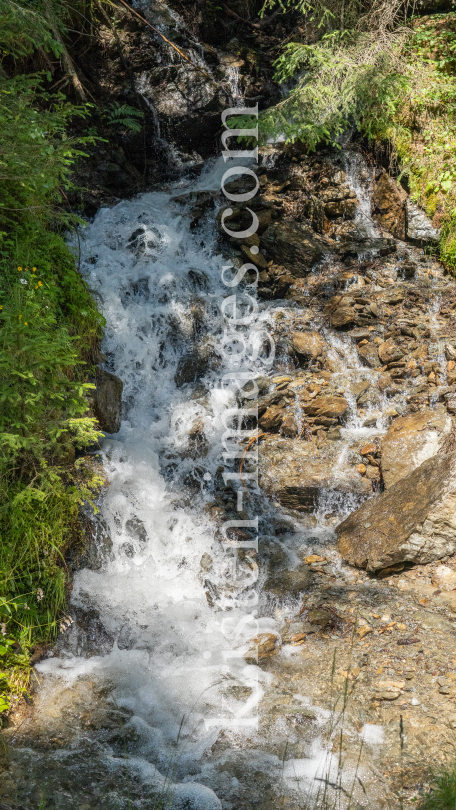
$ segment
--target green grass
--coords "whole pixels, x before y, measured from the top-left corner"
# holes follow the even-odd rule
[[[419,804],[420,810],[455,810],[456,804],[456,764],[451,768],[441,772],[434,777],[434,783],[431,790]]]

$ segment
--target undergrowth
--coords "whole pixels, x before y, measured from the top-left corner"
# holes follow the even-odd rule
[[[93,136],[73,140],[68,134],[69,122],[89,116],[87,104],[73,105],[62,94],[45,91],[46,75],[22,73],[23,60],[37,50],[59,56],[63,49],[46,20],[36,10],[39,4],[0,2],[0,48],[9,69],[0,68],[0,322],[0,713],[7,711],[13,699],[27,690],[30,668],[30,653],[37,643],[55,639],[65,606],[69,576],[65,564],[65,551],[82,537],[79,516],[81,501],[90,500],[102,480],[83,453],[99,436],[97,422],[89,415],[87,394],[92,386],[88,382],[104,322],[78,269],[64,238],[67,230],[79,224],[61,205],[69,186],[72,165]]]
[[[400,181],[407,186],[413,200],[423,207],[436,227],[441,227],[440,258],[451,271],[456,272],[456,12],[406,19],[403,5],[397,2],[345,3],[340,0],[319,0],[313,4],[305,0],[266,0],[265,9],[280,5],[283,11],[300,12],[302,25],[296,28],[297,40],[285,42],[275,65],[277,82],[292,82],[292,88],[281,102],[259,114],[260,140],[264,143],[279,137],[289,142],[300,141],[310,152],[325,144],[338,147],[341,135],[356,129],[372,146],[389,144],[392,163],[399,166]],[[250,128],[253,122],[249,116],[240,116],[229,126]],[[312,31],[310,38],[304,31]]]

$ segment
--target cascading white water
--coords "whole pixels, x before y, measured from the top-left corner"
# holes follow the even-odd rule
[[[101,571],[83,570],[75,575],[72,602],[74,609],[95,609],[115,644],[109,655],[88,657],[69,639],[63,653],[40,664],[39,671],[50,676],[47,689],[57,689],[81,676],[113,682],[115,703],[134,712],[131,722],[140,726],[143,740],[138,757],[129,764],[138,777],[159,782],[174,756],[181,721],[185,716],[175,780],[193,784],[172,789],[182,800],[188,794],[201,810],[221,807],[216,795],[223,785],[224,798],[237,796],[237,779],[228,790],[216,763],[200,765],[222,729],[240,712],[245,720],[254,717],[264,675],[256,665],[247,665],[242,656],[231,659],[229,650],[241,647],[256,631],[276,631],[274,619],[264,618],[252,626],[232,603],[227,616],[209,608],[201,577],[200,559],[210,554],[216,578],[227,564],[214,546],[214,526],[205,515],[204,504],[210,497],[210,484],[220,463],[222,426],[220,416],[232,396],[216,387],[217,374],[208,375],[202,397],[191,399],[187,390],[177,388],[174,378],[179,358],[193,336],[192,306],[198,304],[205,309],[206,326],[214,336],[220,331],[219,303],[225,293],[220,278],[223,259],[215,254],[214,230],[194,238],[185,219],[171,201],[172,193],[150,193],[98,213],[93,223],[86,228],[82,251],[82,267],[92,289],[100,294],[107,323],[104,346],[111,367],[124,381],[125,414],[119,434],[103,441],[103,456],[111,484],[102,505],[102,517],[108,525],[113,544],[112,554]],[[206,457],[195,462],[185,457],[189,428],[196,418],[202,420],[210,448]],[[251,705],[221,696],[226,682],[254,687]],[[218,190],[225,164],[221,161],[193,187]],[[196,468],[200,486],[191,499],[182,487],[182,477]],[[149,762],[157,763],[157,773]]]
[[[366,163],[359,152],[354,150],[347,150],[343,152],[344,160],[344,167],[348,181],[352,189],[356,192],[358,203],[358,210],[356,218],[368,237],[375,237],[379,236],[380,232],[378,227],[372,218],[371,205],[371,188],[374,172]]]

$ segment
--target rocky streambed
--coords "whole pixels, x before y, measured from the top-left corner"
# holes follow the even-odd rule
[[[110,481],[93,520],[95,540],[75,572],[70,614],[55,649],[38,664],[33,711],[13,719],[5,733],[0,798],[10,807],[89,808],[257,808],[318,806],[324,792],[331,806],[380,808],[411,804],[428,783],[430,768],[454,760],[456,723],[456,553],[454,422],[456,411],[456,285],[429,251],[437,235],[391,178],[364,160],[356,147],[310,156],[280,144],[262,149],[258,172],[260,192],[251,204],[260,221],[259,235],[245,241],[220,235],[222,161],[211,162],[197,179],[181,179],[160,190],[100,211],[86,231],[82,251],[82,269],[101,298],[107,320],[103,372],[117,374],[124,382],[121,431],[105,438],[100,455]],[[277,355],[270,373],[257,375],[258,399],[238,393],[237,404],[258,407],[259,487],[247,485],[244,512],[237,511],[237,493],[220,466],[221,413],[237,401],[219,385],[226,368],[216,342],[220,334],[221,268],[229,261],[240,267],[246,257],[258,267],[260,319],[274,337]],[[240,549],[228,563],[221,544],[223,522],[260,515],[259,554]],[[248,620],[234,570],[253,571],[259,565],[260,599]],[[227,222],[233,230],[244,228],[245,209],[239,204]],[[242,191],[245,180],[235,179],[230,190]],[[252,463],[246,454],[243,470],[247,480]]]

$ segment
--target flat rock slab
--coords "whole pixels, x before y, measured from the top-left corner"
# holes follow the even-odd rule
[[[319,449],[314,443],[268,435],[259,448],[259,464],[260,486],[284,506],[301,512],[311,511],[318,503],[320,495],[324,493],[350,493],[356,496],[368,496],[372,491],[370,482],[358,474],[355,467],[341,461],[341,445],[336,442],[327,442]]]
[[[386,490],[408,475],[425,461],[438,453],[445,437],[451,431],[452,421],[443,407],[439,406],[435,410],[427,409],[395,419],[382,443],[382,450],[381,467]]]
[[[383,493],[367,501],[337,527],[340,554],[349,564],[375,572],[402,562],[425,564],[456,553],[456,455],[442,455],[427,460],[406,477],[396,483]]]

